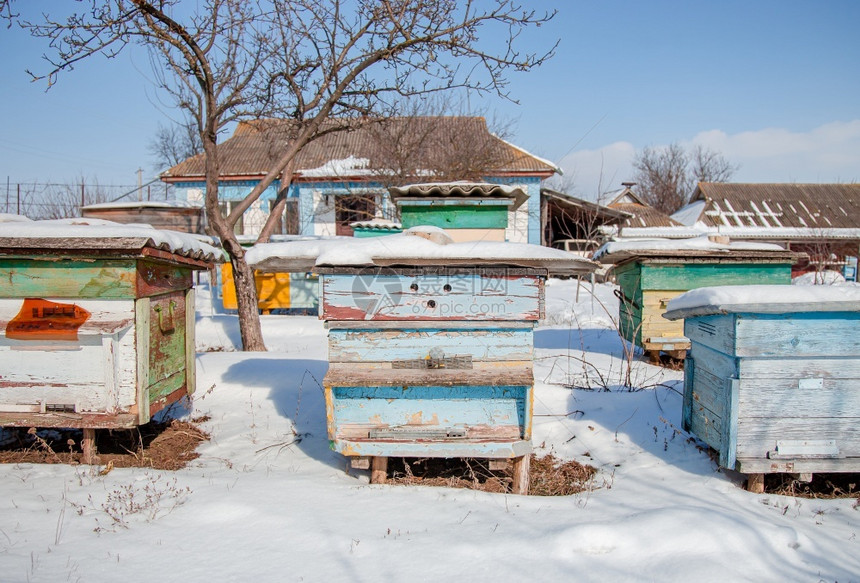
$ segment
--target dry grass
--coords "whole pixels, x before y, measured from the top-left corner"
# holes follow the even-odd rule
[[[789,474],[765,474],[765,493],[814,499],[856,498],[860,504],[860,474],[852,473],[822,473],[813,475],[812,481],[807,483],[799,481]]]
[[[161,423],[152,422],[132,430],[97,430],[96,442],[98,453],[95,463],[111,467],[147,467],[166,470],[177,470],[199,456],[195,450],[200,443],[209,439],[209,435],[197,426],[204,418],[190,421],[173,420]],[[76,464],[82,462],[81,430],[36,430],[32,428],[28,430],[6,429],[6,443],[0,450],[0,463],[59,463]]]
[[[495,493],[510,493],[513,480],[510,467],[505,470],[490,470],[488,464],[488,460],[472,458],[389,458],[388,480],[391,484],[434,486],[471,489]],[[593,480],[597,472],[596,468],[573,461],[564,462],[552,455],[539,458],[533,454],[531,458],[529,495],[544,496],[563,496],[575,494],[594,488]]]

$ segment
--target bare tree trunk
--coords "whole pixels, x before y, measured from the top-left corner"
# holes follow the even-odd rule
[[[233,231],[233,226],[222,216],[218,204],[218,184],[219,162],[216,141],[216,134],[214,123],[209,123],[202,136],[203,147],[207,157],[206,172],[206,192],[205,205],[207,218],[221,241],[223,247],[230,257],[237,299],[239,326],[243,349],[247,351],[265,351],[266,347],[263,339],[259,315],[256,288],[253,271],[245,260],[245,250],[239,243]]]

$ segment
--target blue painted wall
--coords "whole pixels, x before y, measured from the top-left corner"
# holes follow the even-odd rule
[[[320,234],[320,229],[314,226],[325,223],[331,223],[330,232],[334,234],[333,204],[326,206],[324,198],[315,205],[314,192],[319,192],[322,196],[377,193],[383,197],[383,217],[393,220],[397,218],[393,215],[395,210],[384,187],[377,183],[341,182],[293,183],[289,190],[289,197],[299,198],[300,234],[307,235]],[[540,244],[540,179],[536,177],[491,177],[486,180],[493,183],[514,185],[525,187],[529,198],[527,203],[528,215],[528,234],[527,239],[529,243]],[[223,181],[219,187],[219,199],[224,200],[240,200],[246,196],[258,181]],[[198,190],[201,201],[205,188],[205,183],[200,181],[174,183],[174,190],[177,200],[189,200],[189,195]],[[262,212],[267,213],[269,208],[269,202],[275,198],[280,187],[280,181],[274,181],[264,192],[255,206]]]

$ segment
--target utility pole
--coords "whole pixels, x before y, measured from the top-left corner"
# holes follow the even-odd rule
[[[81,206],[80,204],[81,209],[80,212],[82,216],[82,210],[85,205],[85,184],[83,180],[82,179],[81,188]]]
[[[143,200],[142,183],[142,172],[143,172],[142,168],[138,168],[137,172],[138,178],[138,200],[139,202]]]
[[[6,202],[5,209],[6,214],[7,213],[9,212],[10,192],[10,178],[7,174]]]

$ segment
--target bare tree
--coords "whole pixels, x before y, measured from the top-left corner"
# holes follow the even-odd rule
[[[635,179],[639,186],[638,192],[647,203],[660,211],[670,214],[676,211],[688,202],[698,182],[727,182],[737,169],[720,154],[698,145],[688,152],[678,142],[662,148],[646,147],[634,157],[633,165],[636,170]]]
[[[528,71],[552,56],[555,46],[538,53],[521,53],[515,45],[523,30],[545,23],[555,15],[520,9],[512,0],[493,0],[485,3],[430,0],[376,0],[356,3],[343,0],[204,0],[191,7],[176,0],[91,0],[63,18],[40,12],[35,21],[7,12],[34,36],[49,40],[48,71],[35,76],[53,84],[61,72],[70,70],[80,61],[96,54],[113,57],[131,43],[144,46],[158,64],[155,83],[193,118],[199,129],[205,160],[205,206],[208,220],[231,258],[237,295],[241,336],[245,350],[264,350],[253,274],[232,228],[275,179],[289,184],[291,176],[284,174],[298,153],[314,137],[333,128],[326,120],[383,116],[390,112],[394,98],[408,98],[461,89],[507,97],[507,74],[511,71]],[[264,116],[292,118],[291,138],[266,176],[225,216],[219,211],[218,190],[219,177],[218,132],[231,121]],[[485,46],[478,37],[492,39]]]
[[[199,130],[192,120],[185,119],[181,122],[168,125],[159,124],[156,132],[147,147],[155,162],[157,169],[161,170],[172,167],[202,151],[202,144]]]

